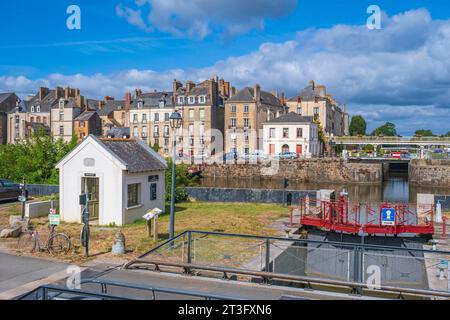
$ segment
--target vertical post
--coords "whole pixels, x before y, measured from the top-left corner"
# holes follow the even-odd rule
[[[443,223],[442,228],[442,237],[445,241],[447,239],[446,226],[447,221],[447,217],[445,216],[443,216],[442,219]]]
[[[88,192],[86,192],[86,219],[85,223],[86,233],[85,238],[86,236],[85,242],[86,240],[85,252],[85,256],[88,257],[89,255],[89,241],[90,233],[89,229],[90,217],[90,207],[89,209],[90,196]]]
[[[172,171],[171,192],[171,198],[170,219],[170,229],[169,236],[171,241],[174,237],[175,230],[174,232],[175,225],[174,227],[175,221],[175,211],[174,213],[175,205],[175,180],[176,176],[175,172],[176,168],[175,164],[176,152],[176,128],[173,128],[173,138],[172,167]]]
[[[23,198],[22,197],[21,210],[21,221],[24,221],[25,219],[25,207],[27,195],[25,180],[26,179],[23,179],[22,190],[21,194]]]
[[[270,239],[266,239],[266,244],[265,267],[265,271],[267,272],[271,272],[270,263]]]
[[[191,264],[192,260],[191,253],[192,234],[191,231],[188,231],[188,239],[187,252],[188,250],[187,255],[187,263],[190,264]]]
[[[155,215],[154,219],[153,232],[154,241],[157,242],[159,240],[158,237],[159,230],[158,229],[158,225],[159,215]]]
[[[293,207],[290,207],[290,227],[294,226],[293,225]]]

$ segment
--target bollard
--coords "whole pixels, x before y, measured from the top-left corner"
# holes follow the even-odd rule
[[[115,254],[125,254],[125,237],[121,230],[120,230],[116,233],[115,237],[115,241],[112,248],[112,253]]]
[[[433,239],[431,242],[432,242],[432,250],[435,251],[437,250],[436,244],[437,246],[437,241]]]

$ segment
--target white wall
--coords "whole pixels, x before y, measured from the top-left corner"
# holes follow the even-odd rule
[[[151,209],[158,208],[165,211],[165,176],[163,172],[145,172],[147,173],[129,174],[124,172],[123,179],[124,187],[122,191],[122,201],[124,205],[123,216],[123,224],[127,224],[132,223],[137,220],[141,219],[146,212]],[[132,208],[127,208],[128,198],[127,200],[128,184],[141,183],[140,205]],[[150,183],[157,183],[157,200],[153,201],[150,200]],[[159,177],[157,182],[149,182],[148,177],[153,175],[158,175]]]
[[[312,124],[291,124],[287,123],[283,124],[274,123],[272,124],[264,124],[263,133],[264,140],[263,144],[265,153],[269,154],[271,144],[275,145],[275,156],[282,152],[282,148],[285,144],[289,146],[290,152],[296,152],[297,145],[302,145],[302,156],[307,157],[316,156],[319,154],[318,129],[316,125]],[[289,128],[289,138],[283,138],[283,128]],[[297,138],[297,128],[303,128],[303,138]],[[270,139],[270,128],[275,128],[275,136]]]
[[[94,143],[86,143],[83,148],[81,145],[76,149],[78,152],[70,158],[60,170],[60,200],[61,220],[68,222],[81,222],[81,207],[79,204],[79,196],[81,193],[81,178],[85,176],[85,173],[94,174],[99,178],[99,199],[100,203],[99,210],[99,225],[107,225],[114,222],[118,225],[122,225],[122,198],[119,196],[122,192],[122,169],[123,165],[112,156],[103,151],[101,147]],[[85,166],[84,159],[91,158],[95,159],[95,166]]]

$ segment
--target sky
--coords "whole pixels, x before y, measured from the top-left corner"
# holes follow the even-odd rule
[[[123,99],[125,91],[140,88],[145,91],[171,90],[173,79],[200,81],[217,75],[226,79],[238,88],[260,84],[263,90],[285,92],[288,97],[294,96],[313,79],[317,83],[326,85],[328,91],[341,103],[345,103],[351,116],[361,114],[367,119],[369,131],[387,121],[395,123],[399,133],[406,136],[418,129],[431,129],[440,135],[450,130],[450,2],[445,0],[169,0],[17,0],[0,2],[0,92],[15,92],[22,97],[35,93],[40,86],[66,86],[79,87],[84,95],[90,98],[101,98],[108,95]],[[381,29],[369,29],[365,23],[370,16],[367,10],[370,5],[377,5],[381,10]],[[69,30],[66,23],[71,14],[66,12],[70,4],[80,7],[81,29]]]

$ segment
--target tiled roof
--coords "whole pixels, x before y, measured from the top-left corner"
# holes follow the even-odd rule
[[[313,117],[305,117],[298,114],[294,112],[290,112],[279,117],[271,120],[265,123],[312,123],[313,121]]]
[[[99,139],[99,142],[104,145],[107,149],[115,155],[127,166],[127,170],[131,173],[145,172],[152,171],[160,171],[165,170],[164,165],[157,159],[147,150],[134,139]]]

